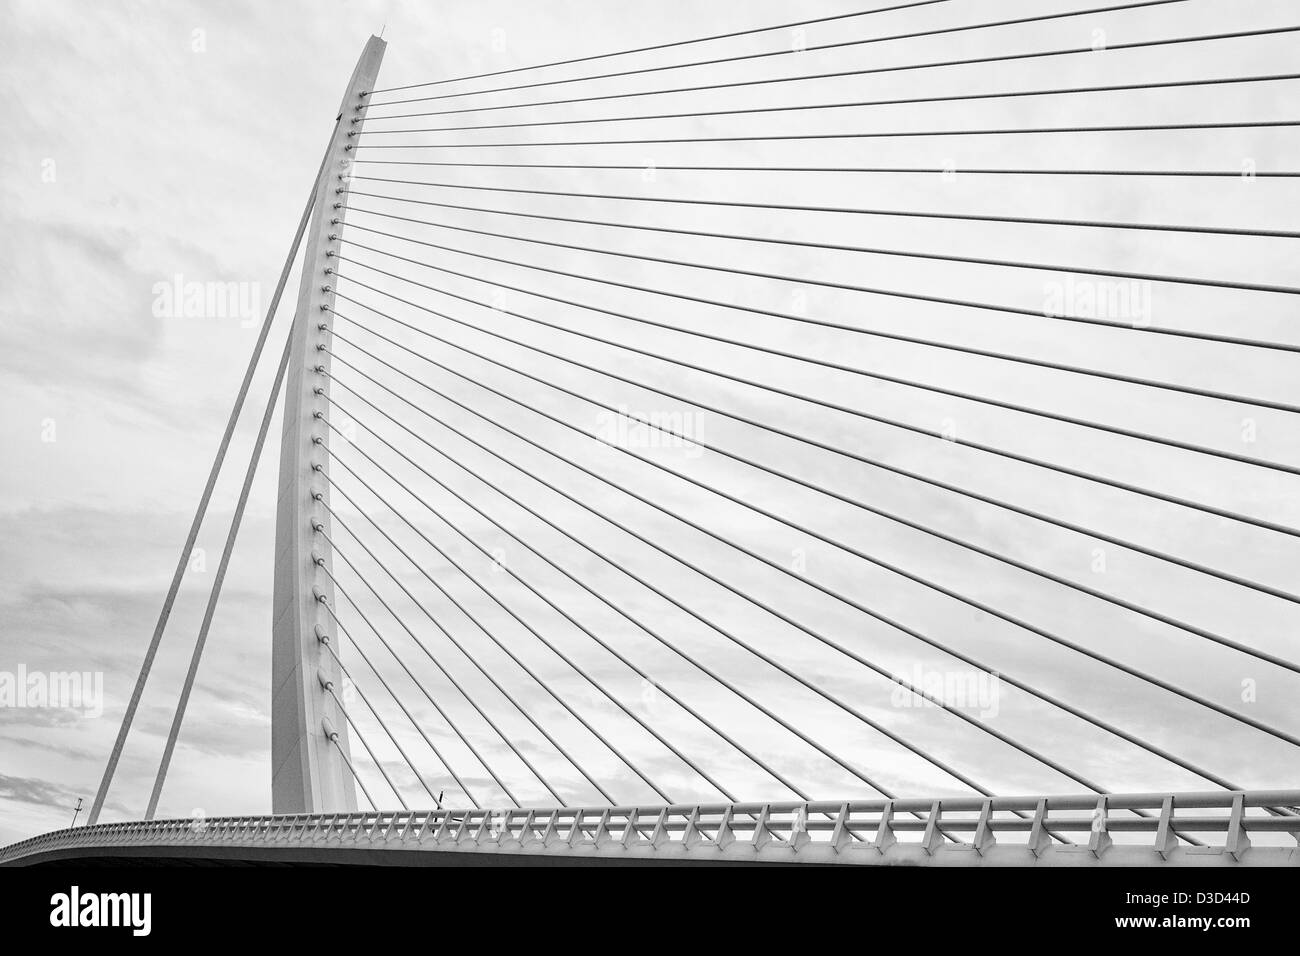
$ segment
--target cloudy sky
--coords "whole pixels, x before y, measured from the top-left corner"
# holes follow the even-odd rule
[[[1295,33],[1101,52],[1127,43],[1297,25],[1287,2],[1206,0],[567,83],[551,81],[1105,6],[1075,0],[953,1],[529,73],[374,94],[351,184],[334,346],[336,574],[359,609],[340,597],[345,663],[430,786],[463,805],[464,794],[365,663],[365,653],[481,804],[508,805],[494,772],[521,803],[599,802],[599,795],[528,719],[529,714],[622,802],[657,799],[637,769],[677,800],[793,797],[751,754],[817,798],[876,794],[864,776],[903,796],[969,792],[964,782],[833,704],[832,697],[992,792],[1210,788],[1206,779],[1002,682],[990,701],[952,700],[954,707],[1075,773],[1073,779],[944,711],[891,694],[892,683],[826,641],[907,680],[975,676],[945,646],[1243,787],[1300,787],[1296,747],[1049,640],[1066,640],[1291,735],[1300,734],[1300,676],[1205,635],[1295,661],[1300,585],[1300,540],[1262,525],[1299,527],[1296,353],[1152,333],[1148,327],[1297,345],[1295,294],[1155,281],[1121,285],[1115,329],[1031,313],[1087,314],[1098,276],[627,229],[628,225],[1279,286],[1300,286],[1293,239],[655,202],[667,199],[1293,231],[1297,179],[978,174],[977,169],[1292,170],[1300,139],[1294,128],[720,141],[728,137],[1291,121],[1296,80],[634,121],[634,116],[1279,75],[1297,71]],[[223,425],[353,64],[369,34],[385,31],[381,90],[861,9],[843,1],[631,5],[573,2],[76,3],[11,1],[0,12],[5,149],[0,312],[0,671],[103,673],[103,715],[52,707],[0,707],[0,843],[66,824],[78,797],[91,800]],[[276,455],[263,465],[159,810],[161,816],[265,811],[269,806],[270,597]],[[142,814],[270,380],[262,368],[104,814],[106,819]],[[159,300],[174,282],[240,283],[243,309],[176,315]],[[348,706],[408,804],[428,798],[360,697]],[[751,81],[1080,48],[1086,53],[753,85]],[[617,412],[669,416],[699,444],[648,442]],[[844,761],[807,746],[668,646],[724,676]],[[915,167],[925,173],[690,171],[675,166]],[[397,801],[354,740],[362,780],[381,806]],[[1107,373],[1106,379],[969,353],[969,348]],[[741,745],[731,747],[663,693],[679,695]],[[630,759],[622,761],[546,691],[543,682]],[[458,185],[624,196],[610,199],[459,189]],[[826,692],[803,688],[738,643],[764,653]],[[920,295],[1009,307],[1009,313],[919,300]],[[699,764],[708,780],[645,731],[648,725]],[[741,416],[850,454],[815,447],[733,417]],[[1114,375],[1179,385],[1182,392],[1117,382]],[[997,505],[1050,514],[1081,534]],[[267,355],[278,354],[288,315],[279,316]],[[1034,411],[1105,425],[1109,431],[1053,421]],[[743,385],[665,359],[756,381]],[[1205,449],[1170,448],[1117,429]]]

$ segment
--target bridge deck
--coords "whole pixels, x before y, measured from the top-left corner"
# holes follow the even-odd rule
[[[55,831],[0,849],[0,865],[34,865],[63,862],[202,862],[216,864],[324,863],[366,865],[774,864],[923,865],[927,866],[1300,865],[1300,791],[1055,796],[634,807],[392,811],[122,822]]]

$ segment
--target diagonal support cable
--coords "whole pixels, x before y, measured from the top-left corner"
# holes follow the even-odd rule
[[[1300,466],[1261,458],[1089,419],[1082,418],[1038,407],[880,373],[804,357],[800,359],[873,379],[959,399],[977,404],[1028,415],[1039,418],[1202,455],[1288,474],[1300,476]],[[688,263],[651,257],[491,233],[486,234],[589,252],[598,252],[707,270],[741,274],[785,281],[796,285],[803,281],[789,276],[780,277],[735,268]],[[696,297],[658,289],[642,289],[655,294],[690,301],[703,301],[708,304],[764,315],[766,310],[700,299]],[[415,260],[350,241],[350,245],[412,263],[422,264]],[[330,257],[380,271],[341,254],[335,254]],[[474,233],[482,231],[453,226],[439,227]],[[419,286],[423,284],[392,273],[385,273]],[[839,284],[808,280],[812,284],[846,287]],[[1296,406],[1288,406],[1279,410],[1300,411]],[[424,245],[421,241],[409,239],[407,241]],[[864,331],[848,327],[848,331]],[[355,228],[371,231],[360,225]],[[874,291],[860,288],[854,291]],[[588,279],[604,283],[606,280]]]
[[[720,407],[696,398],[685,398],[653,384],[624,376],[605,367],[588,364],[504,334],[406,300],[340,273],[340,278],[467,329],[668,398],[686,402],[699,408],[795,441],[964,497],[1134,551],[1152,558],[1293,603],[1300,603],[1300,595],[1133,542],[1100,532],[1006,500],[985,495],[846,449]],[[490,303],[442,290],[442,295],[530,323],[681,367],[770,391],[771,387],[744,377],[683,361],[563,325],[494,306]],[[339,292],[338,297],[362,307],[401,326],[439,341],[443,340],[421,327],[413,325]],[[834,411],[840,410],[837,406],[804,394],[778,390],[774,393]],[[346,316],[339,316],[347,322],[358,324]]]
[[[735,109],[680,112],[643,115],[501,123],[489,125],[449,127],[425,130],[421,132],[459,132],[490,129],[508,129],[676,119],[716,117],[869,107],[1014,99],[1029,97],[1143,91],[1286,81],[1300,79],[1300,73],[1273,74],[1135,83],[1024,90],[1003,90],[991,92],[776,106],[764,106]],[[367,115],[366,124],[378,121],[523,109],[550,104],[513,104],[379,116]],[[585,102],[581,100],[556,102]]]
[[[1107,791],[1034,750],[989,727],[981,721],[976,720],[957,709],[951,707],[940,699],[918,689],[912,684],[893,675],[854,652],[848,650],[841,645],[827,638],[815,631],[787,617],[763,602],[755,599],[750,595],[724,582],[693,564],[682,559],[674,553],[667,551],[660,546],[652,542],[621,524],[592,509],[583,503],[539,478],[537,480],[545,486],[580,505],[599,517],[604,518],[616,527],[628,533],[638,540],[666,554],[685,566],[701,574],[711,581],[744,598],[758,607],[771,613],[783,622],[788,623],[824,644],[838,651],[853,660],[864,665],[877,674],[903,687],[912,693],[952,713],[961,719],[972,724],[997,739],[1010,745],[1025,755],[1078,782],[1097,793],[1106,793]],[[645,581],[638,576],[612,561],[602,553],[591,548],[584,542],[574,537],[564,530],[550,522],[534,511],[503,492],[499,488],[483,479],[474,472],[461,466],[471,475],[517,504],[532,515],[566,536],[584,548],[590,551],[598,557],[623,571],[627,575],[650,590],[692,616],[720,634],[725,638],[750,651],[765,662],[770,664],[780,670],[788,676],[792,677],[808,688],[814,690],[822,696],[836,704],[852,715],[860,718],[870,726],[920,756],[934,764],[938,767],[984,795],[991,795],[987,791],[967,778],[925,752],[915,747],[902,738],[861,715],[856,709],[846,706],[835,698],[816,687],[774,660],[736,637],[707,618],[673,598],[664,592]],[[554,566],[577,584],[618,612],[651,636],[679,654],[690,662],[703,670],[711,677],[740,694],[743,698],[752,703],[766,715],[790,730],[843,767],[860,776],[855,769],[844,764],[842,760],[815,742],[809,740],[768,709],[757,702],[752,700],[714,672],[702,667],[695,660],[684,654],[676,647],[663,639],[657,634],[638,620],[630,616],[622,609],[616,606],[559,567],[514,535],[502,526],[496,525],[525,547]],[[1155,747],[1142,740],[1110,726],[1104,722],[1098,720],[1077,709],[1058,701],[1049,695],[1043,694],[1013,679],[1008,679],[1008,683],[1019,688],[1028,690],[1037,697],[1057,706],[1075,716],[1079,716],[1102,729],[1111,731],[1125,740],[1138,744],[1154,754],[1170,761],[1183,768],[1200,775],[1209,780],[1230,790],[1242,789],[1235,785],[1208,771],[1190,764],[1160,748]],[[385,441],[386,445],[446,490],[477,512],[481,514],[478,509],[442,483],[434,476]],[[500,457],[497,453],[480,445],[472,439],[448,425],[440,419],[424,410],[420,409],[426,415],[466,440],[477,445],[495,456]],[[390,419],[423,443],[459,465],[459,463],[447,456],[421,436],[411,430],[394,419]],[[995,673],[990,669],[976,661],[955,652],[949,651],[955,657],[980,668]],[[379,412],[385,414],[344,382],[337,382]],[[1180,834],[1178,835],[1193,845],[1201,845],[1193,838]],[[331,403],[347,414],[346,410],[335,400],[331,398]],[[927,639],[927,643],[932,644],[940,649],[946,649],[942,645]],[[1138,816],[1145,816],[1143,812],[1134,810]],[[343,364],[348,365],[345,360],[339,359]],[[470,540],[464,533],[460,532],[462,536]],[[501,459],[509,464],[514,464],[505,459]],[[382,466],[378,466],[372,459],[373,463],[382,470]],[[891,795],[886,791],[882,791],[887,796]],[[529,472],[530,477],[537,477]],[[493,520],[483,515],[488,521]],[[453,530],[459,530],[453,525]],[[450,523],[444,518],[445,523]],[[355,372],[355,368],[349,365]],[[1057,834],[1051,834],[1055,838]],[[410,494],[415,495],[407,489]],[[878,784],[876,789],[880,789]],[[702,722],[705,719],[701,717]]]
[[[1300,295],[1300,286],[1245,282],[1201,277],[1092,268],[1074,264],[1054,264],[836,243],[761,236],[614,221],[547,215],[519,210],[446,203],[358,191],[348,187],[348,194],[457,210],[643,232],[650,232],[832,251],[978,265],[1025,270],[1069,273],[1141,281],[1201,286],[1231,290]],[[352,175],[347,182],[362,181],[469,191],[500,192],[520,195],[693,205],[728,205],[720,201],[504,187]],[[939,343],[907,337],[884,335],[884,337],[939,347]],[[1031,317],[1062,321],[1071,319],[1040,312],[1030,312]],[[873,294],[908,297],[897,290],[872,290]],[[772,210],[790,208],[755,202],[752,207]],[[443,223],[405,220],[439,228]],[[972,353],[1007,358],[1001,354],[975,351]],[[356,211],[379,215],[374,211],[348,206]],[[1148,331],[1142,326],[1125,326],[1134,331]],[[1255,400],[1237,397],[1231,400],[1251,402]],[[883,334],[856,328],[866,334]],[[1082,374],[1094,374],[1072,368]]]
[[[317,598],[342,635],[347,638],[351,647],[356,650],[407,716],[475,809],[480,809],[481,805],[460,776],[396,694],[350,631],[327,602]],[[430,702],[450,728],[459,735],[459,731],[434,699],[383,638],[376,632],[382,645],[389,651],[411,680]]]
[[[87,820],[87,825],[94,825],[98,819],[117,768],[126,739],[132,725],[186,569],[259,360],[314,207],[316,194],[327,167],[330,152],[327,148],[319,166],[265,316],[237,394],[177,563],[157,622],[134,686]],[[332,143],[340,122],[337,118],[328,142]]]
[[[779,563],[668,510],[639,494],[518,433],[494,418],[488,418],[407,373],[401,373],[416,383],[477,416],[491,422],[504,431],[599,480],[717,540],[810,586],[841,602],[929,644],[935,643],[932,639],[815,580],[796,575]],[[1300,739],[1203,697],[1077,643],[1029,625],[1026,629],[1053,642],[1245,724],[1264,731],[1289,743],[1300,746]],[[535,413],[580,432],[576,427],[482,383],[424,356],[419,357],[453,375]],[[338,360],[359,374],[366,375],[343,358]],[[400,372],[388,363],[371,354],[372,358]]]
[[[699,619],[732,642],[831,703],[868,726],[926,760],[977,792],[987,796],[992,794],[965,775],[868,717],[864,713],[782,664],[774,658],[766,654],[704,618]],[[717,673],[686,654],[618,606],[606,600],[566,572],[562,572],[589,593],[597,597],[632,623],[723,686],[736,693],[805,742],[829,757],[843,768],[856,775],[861,776],[856,769],[777,716],[769,709],[758,703]],[[875,674],[901,686],[918,696],[970,723],[999,740],[1009,744],[1023,753],[1096,792],[1103,792],[1093,784],[1052,760],[995,730],[983,722],[952,707],[939,698],[920,689],[864,658],[857,658]],[[371,431],[386,447],[415,467],[445,490],[462,499],[434,476],[372,430]],[[533,553],[541,557],[558,570],[560,569],[534,549],[491,519],[483,515],[488,520]],[[458,527],[444,517],[444,521],[463,538],[486,555],[491,555]],[[437,450],[435,446],[390,416],[385,417],[431,448]],[[625,660],[631,668],[646,679],[650,679],[646,673]],[[367,400],[358,396],[379,414],[387,414]],[[341,403],[331,399],[331,403],[353,418]],[[539,593],[515,573],[514,577],[535,593]],[[599,552],[594,552],[609,564],[615,563]],[[616,653],[596,637],[601,644]],[[863,780],[873,786],[870,780]],[[677,701],[686,707],[684,702]],[[346,388],[347,384],[340,382]]]
[[[1101,51],[1092,46],[1069,47],[1043,51],[1023,51],[1015,53],[825,72],[650,90],[634,91],[569,99],[516,104],[521,107],[583,102],[691,92],[707,92],[736,88],[916,71],[982,64],[1024,61],[1065,56],[1092,55],[1138,49],[1159,48],[1187,44],[1290,34],[1300,31],[1300,26],[1291,25],[1244,31],[1224,32],[1111,44]],[[372,104],[377,107],[481,95],[556,84],[543,82],[515,87],[418,97]]]
[[[506,568],[513,578],[552,607],[567,620],[616,658],[641,678],[651,682],[662,692],[703,724],[711,729],[743,754],[774,774],[776,774],[734,740],[669,689],[662,686],[651,675],[597,636],[587,628],[579,623],[570,615],[544,597],[537,588],[530,584],[511,569]],[[458,535],[476,548],[487,557],[491,557],[491,553],[484,549],[457,525],[444,516],[424,499],[416,494],[389,471],[369,456],[365,457],[388,478],[398,484]],[[789,729],[805,742],[817,749],[843,768],[861,779],[866,783],[886,796],[891,796],[888,792],[882,790],[878,784],[871,779],[862,775],[862,772],[839,756],[823,747],[804,734],[783,723]],[[384,439],[378,439],[391,451],[397,454],[427,477],[445,489],[449,490],[430,473]],[[847,705],[840,703],[843,708],[877,731],[889,735],[888,731],[884,730],[877,724]],[[671,649],[677,650],[675,646],[663,640],[635,619],[628,617],[629,620]],[[704,670],[707,674],[725,685],[725,681],[719,675],[704,668],[687,655],[679,651],[679,655]],[[945,770],[962,782],[978,790],[973,784],[969,784],[960,774],[950,770],[940,764],[940,768]],[[777,775],[778,780],[802,797],[805,796],[802,792],[783,778]],[[779,721],[775,714],[755,702],[750,701],[763,710],[765,714]],[[332,399],[330,404],[333,404],[346,414],[349,414],[343,406]],[[353,471],[353,478],[362,481]],[[615,610],[621,610],[610,604]],[[346,387],[345,383],[339,382]],[[534,549],[528,548],[535,553]]]
[[[414,635],[390,604],[361,572],[343,553],[318,523],[313,529],[330,544],[334,554],[343,559],[348,568],[368,590],[418,643],[442,673],[508,748],[538,780],[553,799],[563,806],[567,804],[548,780],[520,750],[515,742],[500,727],[482,707],[442,665]],[[326,567],[323,558],[318,558],[317,562],[327,576],[338,586],[337,580],[330,569]],[[518,806],[522,806],[504,783],[494,773],[494,777],[507,795]]]
[[[403,810],[409,811],[409,807],[402,796],[400,791],[352,717],[334,689],[333,681],[324,685],[324,689],[333,699],[350,727],[360,741],[372,761],[396,797]]]
[[[890,6],[748,29],[603,53],[477,74],[446,78],[428,82],[371,91],[367,95],[394,92],[522,72],[526,72],[646,52],[653,52],[712,41],[819,24],[950,2],[952,0],[915,0]]]
[[[958,129],[896,130],[889,131],[744,135],[697,137],[652,137],[633,139],[571,141],[523,141],[500,143],[431,143],[373,144],[356,142],[347,149],[471,149],[530,148],[698,143],[775,142],[818,142],[830,140],[862,140],[978,136],[989,136],[1141,132],[1205,131],[1218,130],[1289,128],[1300,127],[1300,120],[1267,120],[1262,121],[1214,122],[1163,124],[1134,124],[1087,126],[1008,127]],[[440,128],[353,131],[349,136],[419,134],[447,131]]]
[[[808,634],[827,646],[844,654],[854,661],[858,661],[859,657],[828,638],[777,612],[751,595],[721,581],[717,577],[640,534],[538,476],[524,469],[492,449],[470,437],[441,418],[418,406],[384,386],[378,386],[399,398],[436,423],[464,440],[538,483],[582,508],[586,511],[617,528],[645,545],[673,559],[678,563],[762,609],[772,613],[784,622]],[[470,476],[493,490],[539,521],[561,534],[637,583],[729,640],[748,650],[749,646],[707,617],[696,611],[589,544],[553,522],[537,511],[520,501],[496,484],[488,480],[420,435],[399,423],[399,427],[409,432],[417,439]],[[1010,684],[1099,728],[1138,746],[1157,756],[1229,790],[1244,789],[1220,777],[1212,772],[1183,760],[1169,752],[1120,729],[1017,680],[999,675]],[[695,660],[686,655],[652,629],[638,620],[559,566],[539,551],[520,539],[506,528],[488,516],[462,496],[430,474],[436,483],[476,512],[499,527],[522,545],[599,599],[657,640],[674,650],[693,664],[704,669]],[[993,669],[970,657],[956,653],[944,645],[927,642],[955,658],[992,674]],[[760,710],[793,732],[798,733],[788,726],[776,715],[772,713],[759,702],[751,700],[737,688],[737,693]],[[371,407],[376,407],[345,382],[339,380],[339,384]],[[890,680],[916,692],[909,683],[888,674]],[[709,673],[726,686],[725,678]],[[335,400],[330,401],[343,412],[343,407]]]
[[[388,219],[452,231],[581,252],[594,253],[710,272],[720,272],[797,285],[811,285],[833,289],[1043,320],[1117,329],[1140,334],[1167,335],[1197,340],[1300,353],[1300,345],[1257,340],[1188,329],[1136,325],[1085,316],[1051,314],[1021,307],[975,300],[844,283],[623,252],[606,248],[585,246],[418,219],[347,205],[342,208]],[[927,340],[911,339],[833,320],[799,315],[604,278],[597,278],[522,261],[497,258],[496,261],[529,269],[685,301],[772,317],[800,324],[884,338],[893,338],[918,344],[935,344]],[[353,229],[444,251],[459,251],[468,256],[490,260],[495,257],[403,236],[354,223]],[[348,244],[374,253],[436,269],[436,265],[421,262],[349,239]],[[354,191],[350,194],[430,205],[449,205]],[[1209,397],[1267,405],[1266,401],[1222,394],[1204,394]],[[1060,370],[1090,374],[1078,366],[1060,366]],[[1296,405],[1271,405],[1284,411],[1297,411]],[[496,210],[462,206],[453,208],[500,213]],[[1003,354],[983,353],[966,350],[989,357],[1006,358]],[[915,387],[932,390],[929,386],[911,383]],[[1283,291],[1291,287],[1277,287],[1269,291]],[[522,213],[527,218],[546,218]],[[1152,384],[1144,380],[1134,384]],[[1020,406],[1011,410],[1024,411]]]
[[[1140,0],[1129,3],[995,21],[991,21],[858,39],[802,47],[799,52],[808,53],[903,40],[917,39],[1040,22],[1166,5],[1186,0]],[[545,80],[526,84],[419,98],[424,100],[483,95],[541,87],[608,79],[744,61],[788,56],[792,50],[779,49],[760,52],[627,70],[555,80]],[[1019,59],[1031,56],[1053,56],[1060,52],[1017,54],[1011,58]],[[1186,37],[1153,42],[1164,44],[1190,41]],[[406,101],[373,104],[380,106]],[[1122,44],[1108,49],[1123,49]],[[1096,52],[1094,48],[1088,47],[1089,52]]]
[[[522,806],[510,788],[443,708],[435,703],[440,714],[508,799],[517,807]],[[409,670],[362,609],[357,601],[342,585],[329,567],[322,563],[317,563],[340,593],[344,595],[353,608],[369,628],[409,674]],[[488,723],[491,728],[511,747],[510,741],[483,712],[472,699],[433,656],[426,649],[426,653],[447,679]],[[414,633],[358,572],[349,564],[354,573],[371,591],[389,613],[417,644],[423,648],[423,644]],[[431,703],[435,700],[421,684],[417,684]],[[341,626],[337,613],[330,609],[330,616]],[[321,601],[322,605],[328,609],[328,602]],[[547,786],[544,780],[542,785]]]
[[[243,517],[261,455],[287,371],[294,338],[288,335],[267,400],[257,436],[251,451],[243,482],[211,589],[198,635],[191,657],[145,814],[144,820],[153,820],[199,668]]]
[[[1016,452],[970,439],[964,439],[961,445],[993,455],[1179,506],[1293,537],[1300,537],[1300,529],[1175,495]],[[830,369],[888,381],[888,377],[849,366],[797,353],[696,330],[687,329],[643,317],[604,308],[502,283],[488,283],[529,295],[642,324]],[[817,399],[807,399],[827,408],[877,423],[952,444],[941,431],[911,424],[903,420]],[[339,254],[335,258],[434,292],[441,291],[438,287],[419,282]],[[773,386],[760,384],[734,375],[697,367],[696,369],[794,398],[807,397]],[[479,282],[487,282],[481,278],[388,253],[395,258]],[[380,292],[388,297],[430,311],[390,292]],[[907,381],[899,380],[893,383],[913,387]],[[675,364],[686,366],[684,362],[674,359]]]
[[[965,167],[960,170],[961,175],[1070,176],[1204,178],[1225,178],[1239,180],[1243,175],[1241,170],[1050,168]],[[952,172],[952,168],[934,167],[843,166],[775,166],[654,164],[655,171],[720,172],[761,172],[890,174],[936,176]],[[534,163],[470,162],[358,159],[368,165],[391,165],[478,169],[540,169],[646,171],[648,164]],[[1276,170],[1257,171],[1254,178],[1300,179],[1300,171]]]
[[[484,585],[461,564],[457,562],[417,527],[407,522],[409,526],[445,560],[459,571],[498,606],[508,614],[585,680],[689,767],[730,800],[734,800],[734,796],[694,761],[683,753],[620,700],[572,659],[528,623]],[[358,481],[380,500],[385,502],[394,513],[401,517],[400,511],[394,508],[331,449],[325,448],[332,459],[338,462]],[[643,776],[643,780],[667,802],[672,802],[671,798],[653,781]],[[362,450],[357,447],[356,451],[377,467],[381,467]],[[447,595],[467,616],[472,616],[465,608]],[[552,693],[558,701],[567,706],[559,695]],[[410,493],[398,479],[392,479]],[[440,514],[434,513],[439,519],[445,521]],[[480,624],[482,629],[491,636],[489,631]]]
[[[410,757],[400,743],[379,712],[359,684],[353,680],[350,672],[333,647],[328,635],[322,636],[318,635],[318,639],[338,664],[345,679],[350,682],[376,721],[397,750],[406,764],[435,805],[437,809],[441,809],[441,802],[428,785]],[[382,684],[386,684],[376,670]]]
[[[699,438],[694,437],[551,382],[430,333],[431,337],[452,348],[615,414],[621,415],[760,471],[954,545],[1158,622],[1299,674],[1300,664],[1127,600],[1087,586],[904,517],[822,486]],[[1001,612],[987,608],[920,576],[814,531],[800,526],[798,530],[878,566],[958,600],[999,616]],[[673,469],[651,462],[656,468],[695,484],[699,483]],[[786,520],[748,504],[751,510],[787,524]],[[364,330],[400,348],[406,348],[361,324]],[[362,348],[344,336],[332,331],[333,336],[356,348]],[[583,430],[575,429],[588,438],[600,439]],[[720,494],[713,486],[699,485]],[[1020,623],[1018,619],[1002,618],[1012,623]],[[649,461],[645,456],[632,455],[640,460]],[[420,358],[421,353],[405,349]]]
[[[322,505],[337,522],[351,536],[367,555],[402,591],[407,598],[421,610],[462,654],[498,691],[527,720],[554,746],[558,753],[563,757],[613,806],[616,802],[601,785],[533,716],[529,710],[521,705],[491,674],[436,618],[362,540],[346,522],[322,500]],[[529,767],[561,806],[568,806],[560,795],[516,748],[505,734],[500,735],[525,765]],[[321,527],[318,531],[358,577],[363,578],[354,562],[346,556],[326,531]],[[351,504],[356,503],[341,489],[340,492]],[[367,585],[378,598],[377,593],[368,583]]]

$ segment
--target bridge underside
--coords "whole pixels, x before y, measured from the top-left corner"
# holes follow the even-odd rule
[[[136,866],[144,868],[160,866],[209,867],[346,866],[375,867],[480,866],[613,866],[722,864],[739,865],[755,864],[794,865],[798,862],[790,859],[693,859],[670,855],[664,856],[593,854],[557,854],[549,852],[483,852],[470,849],[352,847],[348,848],[236,846],[197,848],[185,845],[167,846],[124,846],[90,851],[77,849],[55,850],[22,859],[18,866],[65,866],[114,868]]]
[[[1186,848],[1162,857],[1150,847],[1112,847],[1099,857],[1085,847],[1057,848],[1036,856],[1024,847],[1005,846],[981,853],[968,846],[941,847],[929,854],[918,846],[879,852],[869,845],[838,852],[822,845],[803,851],[780,845],[759,852],[744,844],[720,850],[711,846],[687,851],[678,846],[662,849],[585,848],[559,851],[549,848],[373,845],[340,847],[235,845],[199,847],[181,844],[166,846],[132,846],[56,849],[33,854],[6,865],[117,867],[127,866],[248,867],[307,866],[411,867],[471,866],[658,866],[671,865],[794,866],[798,864],[953,867],[1283,866],[1300,866],[1300,849],[1279,847],[1254,847],[1238,860],[1221,848]]]

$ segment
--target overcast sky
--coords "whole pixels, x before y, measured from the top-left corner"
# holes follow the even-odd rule
[[[427,97],[1079,9],[1084,0],[952,2],[555,69],[375,95],[366,121],[344,235],[340,311],[335,422],[352,441],[337,443],[335,509],[407,588],[414,601],[336,524],[341,552],[568,802],[599,803],[599,795],[431,622],[436,620],[621,801],[654,802],[655,794],[429,583],[430,576],[677,800],[718,799],[719,791],[644,732],[481,590],[486,588],[739,798],[791,799],[791,792],[652,688],[434,516],[431,507],[596,634],[817,798],[877,792],[657,643],[634,619],[731,680],[866,775],[902,796],[969,792],[961,782],[735,646],[711,621],[995,793],[1080,792],[1084,786],[937,708],[897,707],[888,681],[814,640],[812,630],[901,677],[975,673],[880,619],[891,619],[1245,787],[1300,787],[1297,749],[936,591],[931,583],[1294,734],[1300,733],[1300,679],[1292,672],[696,446],[628,448],[773,514],[766,518],[577,433],[609,434],[609,407],[680,418],[692,436],[909,522],[1264,652],[1296,660],[1297,605],[810,446],[495,338],[482,328],[937,481],[1293,594],[1300,592],[1300,540],[977,450],[976,443],[1272,523],[1300,527],[1297,476],[927,391],[935,387],[1300,468],[1293,414],[866,335],[881,332],[1286,404],[1300,404],[1296,354],[829,287],[836,283],[1042,311],[1096,291],[1095,277],[711,238],[529,218],[511,213],[1297,287],[1295,239],[1044,226],[456,190],[456,184],[632,196],[1293,231],[1296,179],[978,175],[978,168],[1293,170],[1300,140],[1295,128],[466,148],[474,144],[1293,120],[1299,81],[453,132],[379,132],[1283,74],[1297,71],[1295,34],[530,107],[548,101],[1294,25],[1291,3],[1191,1],[1139,10],[455,98]],[[0,670],[103,672],[103,716],[55,708],[0,708],[0,843],[67,824],[77,797],[92,798],[261,316],[168,315],[159,289],[176,282],[236,283],[265,308],[354,62],[371,32],[386,37],[381,89],[860,9],[842,0],[732,4],[553,2],[82,3],[12,1],[0,13],[0,80],[8,147],[3,154],[0,325]],[[265,458],[159,812],[179,817],[269,810],[270,606],[275,449]],[[262,368],[201,541],[207,565],[189,572],[104,818],[142,814],[271,375]],[[1003,683],[995,712],[958,708],[1109,790],[1209,789],[1207,781]],[[1297,344],[1295,295],[1159,282],[1139,285],[1124,323]],[[339,580],[523,804],[554,800],[338,556]],[[505,795],[343,599],[346,626],[483,804],[506,805]],[[462,793],[346,641],[343,660],[430,784],[463,805]],[[522,315],[836,404],[837,412],[528,322]],[[517,291],[526,290],[854,368],[859,374],[702,339]],[[410,803],[429,801],[359,699],[350,709]],[[548,488],[556,486],[804,626],[785,623]],[[914,167],[948,174],[691,172],[670,165]],[[554,451],[771,560],[768,566],[561,462]],[[757,278],[526,242],[528,238],[789,277]],[[728,303],[730,309],[484,259],[483,255]],[[615,560],[608,564],[490,489],[472,471]],[[625,616],[583,593],[493,520],[605,595]],[[437,166],[433,163],[614,164],[613,170]],[[364,757],[362,779],[382,806],[397,803]],[[745,306],[850,326],[842,331],[744,311]],[[656,584],[698,618],[634,583],[616,565]],[[802,576],[879,613],[872,616],[798,580]],[[596,406],[519,375],[516,369],[599,401]],[[267,355],[278,355],[288,315],[277,321]],[[574,425],[544,420],[484,385]],[[418,559],[411,565],[364,515]]]

